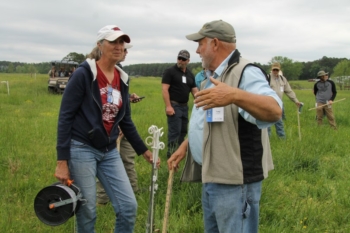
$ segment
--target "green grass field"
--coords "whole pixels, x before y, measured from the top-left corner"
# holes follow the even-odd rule
[[[298,85],[306,89],[295,89],[298,98],[304,105],[300,120],[301,141],[298,134],[297,108],[286,96],[284,100],[287,119],[285,123],[287,139],[283,141],[278,139],[273,129],[271,140],[275,169],[263,183],[260,218],[260,233],[301,232],[350,232],[350,201],[349,197],[350,161],[349,131],[350,121],[347,113],[350,106],[350,91],[339,91],[337,99],[347,98],[333,105],[338,127],[337,131],[331,130],[325,118],[323,127],[316,127],[315,110],[307,111],[315,106],[314,97],[311,89],[313,85],[305,81],[297,81]],[[34,78],[24,74],[0,74],[0,81],[9,80],[10,95],[7,95],[6,85],[0,83],[0,188],[2,186],[0,208],[0,232],[10,232],[59,233],[74,232],[74,218],[69,219],[65,224],[55,227],[45,225],[36,217],[33,206],[35,196],[43,188],[55,182],[54,172],[56,163],[56,140],[57,122],[61,96],[47,93],[47,75],[38,75]],[[201,201],[201,184],[179,183],[180,172],[175,174],[169,220],[169,233],[203,233]],[[132,78],[130,91],[146,97],[142,102],[132,105],[133,119],[142,138],[149,136],[147,130],[152,124],[164,128],[164,134],[160,140],[166,143],[166,120],[161,92],[160,78]],[[135,233],[145,232],[149,198],[148,189],[151,177],[151,168],[141,156],[135,160],[139,181],[139,187],[144,191],[136,196],[139,205]],[[155,217],[155,226],[162,230],[168,175],[165,149],[159,153],[162,161],[158,179],[158,190],[156,194]],[[97,208],[98,217],[96,227],[97,233],[113,232],[115,218],[111,204]]]

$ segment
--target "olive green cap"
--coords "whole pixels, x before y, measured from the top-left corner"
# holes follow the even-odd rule
[[[235,43],[236,41],[236,37],[234,29],[230,24],[222,20],[217,20],[206,23],[203,26],[197,33],[186,35],[187,40],[198,41],[205,37],[212,38],[216,38],[220,40],[221,41],[223,41],[231,43]]]

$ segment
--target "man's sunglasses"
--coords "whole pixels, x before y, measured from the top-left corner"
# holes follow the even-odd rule
[[[178,57],[178,60],[185,61],[186,61],[188,60],[182,57]]]
[[[280,71],[277,69],[273,69],[273,71]]]

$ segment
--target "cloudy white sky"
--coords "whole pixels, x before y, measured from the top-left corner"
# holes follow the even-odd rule
[[[187,49],[191,55],[191,62],[200,62],[200,58],[195,52],[197,43],[186,40],[185,35],[196,32],[201,28],[204,23],[214,20],[221,19],[232,24],[235,29],[237,37],[237,47],[243,56],[250,60],[264,64],[268,63],[273,56],[284,56],[296,61],[311,61],[319,59],[324,56],[350,59],[350,5],[349,0],[247,0],[243,1],[227,0],[179,0],[175,1],[165,0],[65,0],[56,1],[48,0],[1,0],[0,5],[0,60],[34,63],[60,59],[72,52],[88,54],[95,45],[97,31],[105,25],[115,24],[130,36],[133,45],[124,64],[176,62],[177,53],[182,49]]]

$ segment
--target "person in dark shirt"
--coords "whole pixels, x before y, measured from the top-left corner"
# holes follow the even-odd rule
[[[168,127],[168,148],[167,155],[168,159],[170,156],[184,140],[187,133],[188,119],[188,108],[187,104],[189,99],[189,93],[192,93],[193,97],[198,90],[195,83],[195,78],[193,74],[186,68],[190,60],[190,53],[186,50],[181,50],[177,57],[177,64],[165,70],[163,74],[162,81],[162,93],[166,108],[166,112]]]

